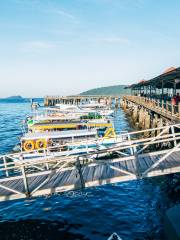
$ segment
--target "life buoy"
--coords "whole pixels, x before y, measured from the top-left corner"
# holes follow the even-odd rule
[[[47,143],[45,139],[41,139],[37,140],[35,145],[36,149],[43,149],[47,147]]]
[[[35,145],[34,142],[35,141],[30,140],[29,141],[25,141],[23,145],[24,150],[26,151],[30,151],[34,150]]]

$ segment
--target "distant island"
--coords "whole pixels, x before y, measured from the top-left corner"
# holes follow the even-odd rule
[[[0,102],[5,102],[9,103],[10,102],[15,103],[19,102],[17,103],[22,102],[29,102],[29,99],[28,98],[24,98],[20,96],[9,96],[11,97],[4,98],[0,98]]]
[[[78,95],[119,95],[130,94],[130,89],[125,89],[126,85],[116,85],[112,86],[105,87],[95,88],[81,93]]]

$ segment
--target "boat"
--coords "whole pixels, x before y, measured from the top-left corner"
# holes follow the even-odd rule
[[[27,151],[31,150],[44,148],[49,147],[56,145],[58,146],[62,145],[66,143],[83,140],[96,139],[100,137],[107,138],[116,136],[115,131],[111,123],[102,123],[92,122],[87,124],[83,123],[79,123],[53,124],[40,124],[36,125],[36,124],[31,127],[31,131],[25,133],[21,139],[21,146],[22,146],[21,150],[23,151]],[[56,130],[58,129],[59,131]]]
[[[20,140],[19,151],[25,153],[25,157],[31,158],[36,157],[42,157],[44,153],[57,156],[72,155],[78,155],[96,150],[97,149],[103,149],[124,143],[121,135],[116,135],[111,119],[103,116],[95,109],[101,109],[101,111],[110,111],[102,104],[91,104],[90,105],[86,104],[82,108],[78,106],[61,104],[54,108],[45,108],[41,111],[37,110],[34,111],[32,116],[28,117],[25,122],[27,126]]]
[[[44,112],[40,111],[36,111],[32,116],[28,116],[26,119],[26,124],[27,122],[28,127],[38,123],[51,123],[60,121],[61,122],[70,122],[83,120],[102,119],[106,119],[98,113],[96,112],[86,112],[78,113],[74,112],[70,113],[71,112],[65,113],[63,113],[53,109],[54,110],[49,110],[49,109]]]
[[[63,121],[45,122],[41,123],[41,122],[30,124],[28,126],[28,131],[34,132],[53,131],[72,130],[93,129],[92,128],[98,129],[103,128],[112,128],[113,126],[112,122],[110,120],[102,119],[96,119],[94,120],[73,121]]]
[[[79,155],[84,154],[117,146],[125,144],[124,137],[121,135],[116,135],[113,129],[110,128],[105,130],[102,136],[102,131],[100,132],[96,129],[80,130],[60,131],[31,133],[33,132],[26,133],[21,139],[21,151],[23,154],[24,159],[41,158],[45,156],[62,156]]]
[[[106,106],[108,105],[106,105],[101,103],[96,103],[92,102],[90,103],[86,103],[79,105],[74,105],[60,104],[56,104],[57,110],[58,112],[58,110],[65,113],[71,112],[72,113],[87,114],[91,112],[99,114],[102,116],[113,116],[114,112],[115,111]]]

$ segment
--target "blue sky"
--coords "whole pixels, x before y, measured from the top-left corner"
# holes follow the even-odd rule
[[[156,0],[0,0],[0,7],[0,97],[19,94],[23,96],[41,96],[55,94],[63,95],[70,94],[75,94],[91,88],[120,84],[129,84],[143,79],[148,79],[160,74],[167,68],[171,66],[180,67],[180,16],[179,12],[180,6],[180,1]]]

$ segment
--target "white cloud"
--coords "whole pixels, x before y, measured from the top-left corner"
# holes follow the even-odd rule
[[[54,12],[60,15],[73,20],[76,18],[71,14],[63,10],[57,9],[55,10],[54,11]]]
[[[30,42],[26,42],[22,44],[21,50],[26,51],[40,50],[44,50],[51,49],[56,47],[56,44],[48,42],[42,41],[28,41]]]
[[[55,8],[51,10],[48,9],[47,12],[50,12],[58,15],[65,19],[69,20],[74,23],[77,24],[79,24],[79,21],[76,16],[75,16],[67,11],[60,9],[56,8],[58,9]]]
[[[101,38],[98,40],[105,43],[114,44],[125,44],[130,43],[130,40],[126,38],[118,37],[107,37],[103,38]]]

